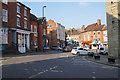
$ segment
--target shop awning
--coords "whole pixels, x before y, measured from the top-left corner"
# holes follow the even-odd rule
[[[92,41],[82,41],[82,43],[92,43]]]

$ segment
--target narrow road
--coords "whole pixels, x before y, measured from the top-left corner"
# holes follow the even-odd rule
[[[72,53],[62,53],[58,54],[52,54],[44,55],[44,58],[43,55],[35,56],[29,56],[29,58],[26,58],[26,62],[24,62],[20,61],[20,62],[16,60],[16,61],[11,62],[11,64],[7,64],[7,61],[4,62],[5,65],[1,66],[3,67],[3,78],[94,78],[92,79],[99,78],[118,78],[118,68],[101,64],[100,64],[86,60],[85,57],[86,56],[75,56],[70,54]],[[23,57],[23,61],[25,61],[25,57]],[[21,58],[17,58],[22,60],[22,56]],[[16,59],[14,58],[13,58],[14,60]]]

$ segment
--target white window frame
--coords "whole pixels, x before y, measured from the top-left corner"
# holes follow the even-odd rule
[[[1,1],[5,4],[8,4],[8,0],[3,0]]]
[[[17,5],[17,13],[20,13],[21,9],[20,10],[20,5]]]
[[[27,16],[27,8],[25,6],[24,11],[24,16]]]
[[[21,17],[17,15],[17,20],[19,17],[20,21],[20,25],[18,25],[18,20],[17,22],[17,26],[20,27],[21,25]]]
[[[34,25],[34,32],[37,33],[37,27],[38,26]]]
[[[25,18],[24,21],[24,28],[28,28],[28,22]],[[26,24],[26,22],[27,22],[27,23]]]
[[[8,11],[4,9],[2,9],[2,21],[4,22],[8,22]],[[3,11],[6,11],[6,14],[3,14]],[[6,17],[4,21],[3,15],[4,16]]]

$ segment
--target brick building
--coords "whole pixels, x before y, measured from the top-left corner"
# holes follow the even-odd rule
[[[30,22],[29,24],[30,18],[30,8],[21,3],[14,0],[14,2],[2,2],[2,25],[0,36],[2,36],[1,40],[3,41],[1,42],[0,43],[2,46],[2,51],[9,51],[10,53],[10,50],[16,51],[15,50],[20,52],[23,53],[30,49],[30,24],[29,26]]]
[[[97,20],[97,23],[93,24],[91,24],[86,27],[83,25],[81,29],[80,38],[82,40],[80,40],[83,46],[87,46],[92,48],[94,49],[98,48],[97,47],[96,43],[97,45],[98,43],[99,47],[105,47],[107,44],[107,40],[108,42],[107,37],[107,27],[105,25],[101,25],[101,20]],[[97,40],[97,44],[96,42]]]
[[[49,45],[52,46],[59,46],[64,47],[65,45],[65,27],[59,23],[54,22],[53,20],[50,20],[46,23],[48,23],[47,32],[49,39]]]
[[[49,49],[48,43],[47,30],[46,18],[45,17],[37,18],[35,15],[31,14],[30,17],[31,32],[31,38],[30,36],[31,42],[31,49],[33,50],[37,50],[40,51],[38,50],[42,51],[44,49]]]
[[[44,17],[39,18],[37,19],[38,23],[38,44],[39,50],[48,50],[49,49],[48,40],[49,39],[47,35],[47,25],[46,18]]]
[[[30,15],[30,24],[31,28],[30,39],[30,46],[32,51],[36,51],[38,48],[38,29],[37,31],[38,27],[38,23],[37,18],[35,15],[31,14]]]

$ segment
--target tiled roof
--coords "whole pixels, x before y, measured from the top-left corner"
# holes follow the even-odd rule
[[[35,15],[31,14],[30,15],[30,20],[33,21],[37,21],[37,17]]]
[[[85,31],[101,31],[106,29],[107,31],[107,27],[104,25],[97,25],[97,23],[89,25],[85,28]]]
[[[43,20],[44,22],[44,17],[40,17],[42,18],[38,18],[37,20],[39,24],[42,24]]]

